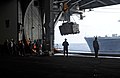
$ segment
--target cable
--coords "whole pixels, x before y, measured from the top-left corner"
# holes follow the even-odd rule
[[[76,22],[74,18],[73,17],[72,15],[73,22],[74,20]]]

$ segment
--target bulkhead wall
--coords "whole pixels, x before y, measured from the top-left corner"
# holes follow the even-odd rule
[[[0,1],[0,44],[3,44],[6,39],[10,40],[13,39],[16,41],[17,39],[17,0],[9,0],[5,1],[7,0],[2,1],[4,0]]]

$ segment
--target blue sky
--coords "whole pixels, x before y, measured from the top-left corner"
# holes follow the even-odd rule
[[[60,20],[55,27],[55,41],[53,42],[58,43],[62,43],[66,37],[68,41],[68,42],[73,43],[86,43],[85,39],[83,38],[86,37],[102,36],[109,35],[107,36],[112,36],[112,34],[116,34],[120,35],[120,20],[119,22],[120,18],[120,5],[113,5],[111,6],[102,7],[98,8],[94,8],[93,11],[88,12],[86,9],[86,12],[82,15],[85,15],[85,18],[82,20],[80,20],[79,15],[74,14],[74,15],[71,16],[71,21],[73,22],[77,22],[75,23],[79,24],[79,28],[80,32],[79,34],[73,34],[62,36],[61,35],[59,29],[59,27],[62,23]]]

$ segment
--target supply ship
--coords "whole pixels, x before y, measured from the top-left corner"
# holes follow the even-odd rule
[[[101,37],[100,36],[96,38],[98,38],[98,41],[100,48],[99,52],[102,52],[107,53],[105,52],[110,53],[119,53],[120,51],[120,36],[117,36],[117,34],[112,34],[112,36],[108,37],[109,36]],[[94,53],[93,45],[93,41],[95,37],[84,37],[92,53],[93,51]]]

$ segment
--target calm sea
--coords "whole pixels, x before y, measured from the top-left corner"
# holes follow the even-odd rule
[[[87,44],[85,43],[69,43],[69,52],[74,52],[78,53],[85,52],[91,52]],[[55,44],[55,48],[62,49],[63,49],[63,48],[62,44],[58,43],[59,44]]]
[[[69,48],[68,46],[69,50],[69,54],[70,52],[73,53],[94,53],[92,52],[91,52],[89,46],[85,43],[69,43]],[[58,43],[59,44],[55,44],[55,48],[62,50],[63,50],[63,48],[62,44]],[[120,52],[100,52],[98,53],[107,54],[120,54]]]

